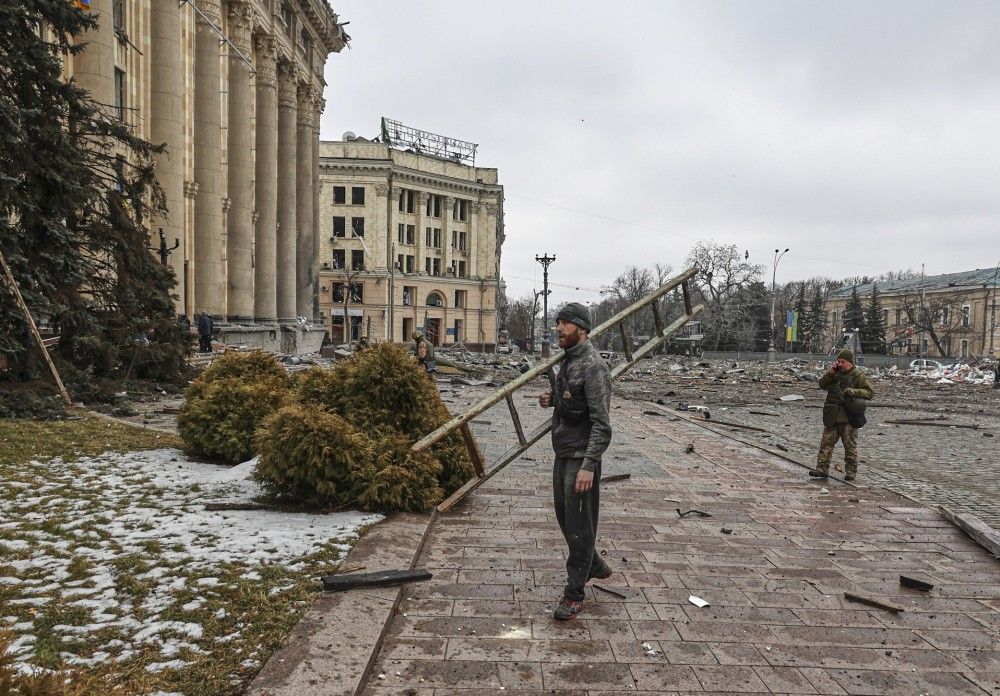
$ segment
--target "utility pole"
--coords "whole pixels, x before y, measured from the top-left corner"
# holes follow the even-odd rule
[[[776,281],[776,268],[779,261],[789,250],[787,247],[784,251],[775,250],[775,258],[773,266],[772,279],[772,295],[770,317],[770,324],[769,343],[767,351],[767,362],[774,362],[776,359],[776,350],[774,342],[775,320]]]
[[[1000,274],[1000,261],[998,261],[994,274],[993,279],[991,310],[990,335],[990,348],[989,352],[990,356],[994,356],[994,338],[996,330],[997,287],[998,274]]]
[[[543,333],[541,354],[542,358],[546,358],[550,356],[550,344],[547,303],[547,299],[550,292],[548,288],[548,266],[556,260],[555,255],[551,256],[545,255],[540,257],[536,255],[535,260],[543,265],[543,301],[544,333]]]

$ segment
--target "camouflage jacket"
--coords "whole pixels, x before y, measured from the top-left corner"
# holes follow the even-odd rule
[[[555,409],[551,434],[554,452],[558,458],[583,458],[582,469],[592,471],[598,465],[611,440],[612,432],[610,419],[611,378],[609,368],[591,342],[587,341],[568,349],[557,378],[553,399]]]
[[[824,405],[823,412],[824,425],[831,427],[836,424],[850,422],[844,406],[845,397],[842,391],[848,388],[856,390],[855,397],[869,400],[873,398],[874,392],[866,375],[856,367],[847,372],[832,375],[828,372],[819,378],[818,386],[828,392]]]

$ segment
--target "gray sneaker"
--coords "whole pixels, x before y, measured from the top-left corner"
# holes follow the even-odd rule
[[[580,611],[582,611],[583,605],[583,601],[575,601],[564,597],[557,606],[554,613],[554,618],[558,620],[571,620],[575,618]]]

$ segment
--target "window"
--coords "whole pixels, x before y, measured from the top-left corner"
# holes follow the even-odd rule
[[[124,0],[113,0],[113,27],[116,32],[125,32],[125,21]]]
[[[354,236],[359,237],[364,237],[364,227],[365,217],[352,217],[352,231]]]
[[[402,254],[398,254],[396,266],[399,271],[403,272],[405,268],[405,256]]]
[[[945,306],[940,309],[940,321],[941,325],[948,325],[950,318],[950,307]]]
[[[413,286],[403,286],[403,306],[413,306],[417,295],[417,288]]]
[[[427,200],[426,213],[428,217],[441,217],[442,200],[442,196],[438,195],[429,195]]]
[[[463,290],[455,290],[455,294],[454,307],[459,308],[465,308],[467,305],[467,291]]]
[[[427,297],[427,301],[426,302],[427,306],[438,307],[444,307],[444,299],[439,293],[435,292],[431,292]]]
[[[365,187],[352,187],[352,205],[365,205]]]
[[[456,199],[453,206],[452,215],[452,220],[462,221],[468,220],[469,201],[466,200]]]
[[[364,270],[364,250],[351,250],[351,269],[356,271],[360,270]]]
[[[467,277],[466,273],[466,269],[467,265],[465,261],[458,261],[458,277],[463,278]]]
[[[432,274],[435,276],[441,276],[441,258],[432,258]]]
[[[126,100],[126,76],[124,71],[118,68],[114,68],[114,74],[115,106],[116,114],[119,120],[124,122],[125,118]]]
[[[960,343],[960,355],[963,359],[969,357],[969,340],[963,338]]]
[[[333,252],[333,268],[341,270],[346,268],[346,251],[342,249],[334,249]]]
[[[453,232],[453,247],[463,252],[467,252],[467,233],[463,232]]]
[[[888,309],[883,309],[882,312],[881,322],[883,326],[884,326],[888,325],[889,311]]]
[[[971,305],[966,304],[961,307],[961,323],[962,327],[971,327]]]
[[[429,257],[425,257],[425,272],[427,275],[431,275],[431,258]]]
[[[349,286],[350,290],[349,295],[349,303],[363,303],[364,283],[351,283]],[[333,287],[333,303],[343,303],[345,300],[345,289],[348,285],[344,283],[335,283]]]
[[[415,261],[415,257],[412,255],[407,255],[406,260],[405,273],[414,273]]]
[[[299,47],[300,53],[304,58],[307,66],[311,67],[313,56],[313,40],[311,36],[305,28],[303,28],[300,34],[300,38]]]
[[[399,222],[397,232],[397,241],[400,245],[404,243],[405,235],[405,225]]]
[[[434,228],[432,236],[432,245],[434,248],[441,249],[441,228]]]
[[[346,204],[346,186],[333,186],[333,204]]]
[[[464,341],[463,330],[463,321],[460,319],[456,319],[454,322],[454,333],[456,342],[460,342]]]
[[[333,237],[345,237],[345,225],[346,227],[345,217],[339,216],[335,216],[333,219]]]
[[[401,212],[411,213],[415,212],[415,192],[411,190],[401,189],[399,197],[398,210]]]
[[[293,36],[294,28],[294,12],[288,3],[282,3],[281,8],[281,18],[285,28],[286,35],[291,38]]]
[[[832,315],[832,320],[831,325],[834,331],[840,331],[840,327],[838,325],[838,312],[833,310]]]
[[[896,326],[901,324],[902,314],[902,309],[900,308],[896,308],[895,311],[895,322]]]
[[[415,225],[406,225],[406,243],[410,245],[415,245]]]

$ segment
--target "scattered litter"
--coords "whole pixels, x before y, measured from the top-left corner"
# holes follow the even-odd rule
[[[792,395],[787,395],[780,397],[780,400],[784,402],[788,402],[805,400],[805,396],[794,394],[790,394]]]
[[[915,578],[903,575],[900,575],[899,582],[905,587],[916,590],[927,592],[933,589],[934,585],[928,582]]]
[[[830,491],[826,488],[824,487],[820,489],[819,493],[822,495],[830,495]]]
[[[690,514],[695,514],[701,517],[711,517],[711,514],[697,509],[691,509],[684,512],[681,511],[680,508],[676,508],[677,512],[680,517],[684,517]]]
[[[692,444],[688,444],[685,449],[685,453],[689,454],[694,452],[696,447]]]
[[[724,534],[728,534],[726,535],[732,534],[733,530],[729,528],[724,527],[719,530]]]
[[[645,415],[661,417],[663,417],[664,414],[660,412],[652,410],[647,410],[642,412],[644,416]]]
[[[593,586],[594,588],[602,591],[617,597],[621,599],[627,599],[626,595],[621,593],[614,590],[609,589],[595,583]]]
[[[709,602],[697,596],[691,595],[688,599],[689,602],[700,608],[704,608],[710,606]]]
[[[894,613],[900,613],[904,611],[903,608],[869,597],[859,595],[844,591],[844,598],[849,601],[862,604],[873,607],[878,608]]]
[[[600,480],[601,483],[605,483],[626,480],[630,479],[631,475],[630,473],[625,473],[623,474],[618,474],[607,476],[602,476]]]

